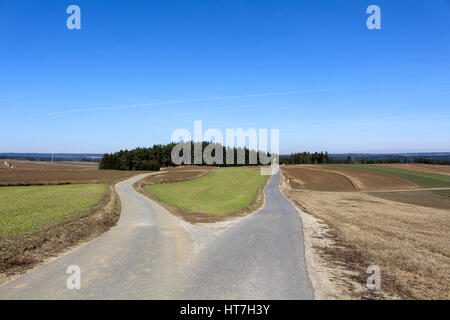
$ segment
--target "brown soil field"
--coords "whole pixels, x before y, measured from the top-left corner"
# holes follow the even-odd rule
[[[99,164],[88,162],[53,162],[55,163],[48,162],[34,161],[12,160],[0,160],[0,170],[11,170],[2,163],[5,161],[12,164],[13,169],[20,170],[97,170]]]
[[[378,265],[381,270],[381,288],[383,292],[391,293],[405,299],[450,299],[450,211],[401,203],[383,199],[359,192],[317,192],[285,189],[283,193],[300,209],[320,219],[330,227],[329,237],[336,240],[339,245],[322,247],[324,255],[338,268],[343,265],[358,274],[354,279],[364,287],[367,279],[366,268],[371,265]],[[383,298],[373,293],[368,298]]]
[[[442,174],[446,175],[450,175],[450,165],[434,165],[415,163],[409,163],[407,164],[376,164],[379,166],[383,166],[408,170],[419,171],[425,172]]]
[[[450,210],[450,197],[442,195],[437,192],[427,191],[410,191],[406,192],[384,192],[368,193],[373,196],[393,201],[409,204],[433,208],[437,208]]]
[[[98,170],[96,166],[80,164],[68,164],[50,163],[26,161],[12,161],[14,168],[10,169],[5,167],[0,169],[0,186],[46,185],[88,183],[113,183],[130,177],[143,172],[108,170]]]
[[[290,186],[294,189],[299,189],[321,191],[356,191],[355,187],[351,181],[343,175],[326,170],[323,170],[320,166],[304,165],[286,165],[281,167],[283,175],[288,179]]]
[[[344,175],[352,181],[356,185],[357,189],[362,191],[385,190],[394,190],[411,189],[420,188],[416,184],[393,176],[372,172],[366,171],[347,168],[340,168],[328,166],[317,166],[321,169],[339,173]]]

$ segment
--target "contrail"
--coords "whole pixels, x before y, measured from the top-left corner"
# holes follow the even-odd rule
[[[256,97],[275,96],[290,95],[310,93],[331,92],[345,90],[341,88],[335,89],[309,90],[307,90],[278,92],[260,93],[241,95],[224,96],[190,99],[171,100],[165,101],[148,103],[138,104],[134,104],[118,106],[114,106],[93,108],[75,109],[49,113],[46,115],[54,115],[70,113],[88,112],[99,111],[111,110],[128,109],[145,107],[156,106],[185,103],[214,101],[235,99]]]

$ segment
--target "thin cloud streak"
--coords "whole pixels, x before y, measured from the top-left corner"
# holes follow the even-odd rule
[[[226,100],[246,98],[259,97],[273,96],[294,95],[299,94],[314,93],[333,92],[346,90],[342,88],[336,88],[334,89],[310,90],[289,91],[283,92],[279,92],[261,93],[241,95],[224,96],[203,98],[191,99],[187,99],[173,100],[158,102],[139,104],[134,104],[119,106],[102,107],[94,108],[75,109],[49,113],[46,115],[55,115],[71,113],[102,111],[113,110],[128,109],[146,107],[167,105],[184,103],[213,101]]]

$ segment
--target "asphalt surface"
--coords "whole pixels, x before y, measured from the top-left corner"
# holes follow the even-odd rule
[[[118,225],[100,237],[69,252],[0,287],[0,299],[314,299],[314,293],[306,268],[302,222],[296,209],[281,194],[278,187],[280,177],[278,173],[271,178],[265,189],[265,205],[257,212],[238,221],[222,227],[218,233],[215,228],[191,225],[172,215],[157,203],[135,191],[132,185],[146,175],[140,175],[119,183],[116,188],[122,202],[122,212]],[[81,271],[81,289],[68,289],[66,283],[69,276],[66,271],[70,265],[79,266]]]

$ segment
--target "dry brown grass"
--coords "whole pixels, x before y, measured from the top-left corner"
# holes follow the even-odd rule
[[[377,265],[381,268],[382,278],[382,289],[387,292],[392,292],[404,298],[421,299],[450,299],[450,211],[400,203],[373,197],[367,194],[356,192],[341,193],[337,192],[319,192],[292,190],[284,190],[285,194],[301,209],[323,220],[332,229],[335,236],[340,242],[340,247],[328,248],[327,253],[334,261],[344,263],[353,270],[359,271],[361,284],[364,284],[367,278],[366,269],[369,265]]]

